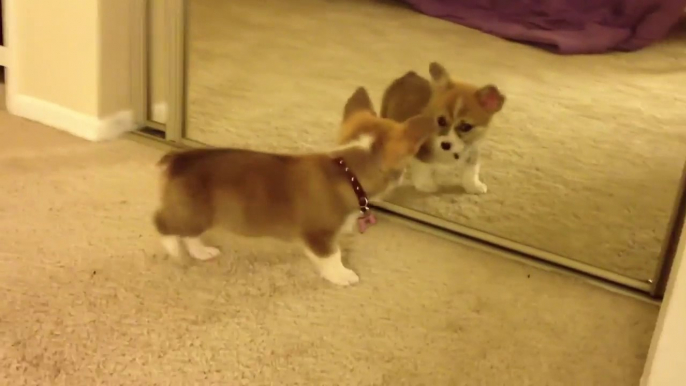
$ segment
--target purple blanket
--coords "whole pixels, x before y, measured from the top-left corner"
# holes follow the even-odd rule
[[[665,37],[684,14],[686,0],[403,0],[415,9],[430,16],[444,19],[508,39],[536,45],[563,54],[600,53],[613,50],[631,51],[640,49]]]

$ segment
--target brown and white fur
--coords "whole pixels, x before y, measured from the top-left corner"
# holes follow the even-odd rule
[[[384,92],[381,109],[381,116],[401,122],[411,117],[421,114],[431,118],[439,127],[437,133],[421,147],[411,167],[412,182],[416,189],[426,192],[435,192],[439,188],[433,176],[433,165],[454,163],[463,168],[462,185],[466,192],[472,194],[487,193],[487,187],[480,179],[480,167],[479,144],[486,134],[491,120],[503,107],[505,99],[496,86],[488,85],[481,87],[453,80],[442,65],[432,62],[429,67],[431,82],[412,71],[393,81]]]
[[[360,87],[346,103],[341,135],[350,140],[348,145],[328,152],[294,155],[265,153],[256,151],[226,148],[202,149],[168,153],[159,162],[162,172],[161,204],[154,216],[154,223],[169,254],[178,256],[183,246],[196,259],[207,260],[220,255],[219,249],[204,244],[199,237],[211,227],[220,227],[236,234],[255,237],[271,237],[304,244],[306,255],[313,261],[324,278],[337,285],[348,285],[358,282],[358,275],[342,264],[338,237],[354,223],[360,212],[358,201],[348,178],[340,166],[332,160],[341,156],[357,177],[371,199],[395,186],[406,168],[421,146],[435,131],[433,120],[423,117],[415,117],[403,123],[379,118],[374,111],[366,91]]]

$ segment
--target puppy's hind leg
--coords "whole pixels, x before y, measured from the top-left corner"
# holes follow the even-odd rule
[[[169,224],[164,211],[160,209],[156,211],[153,218],[154,224],[158,232],[162,235],[160,241],[167,254],[173,257],[180,257],[180,237],[176,235],[172,234]]]
[[[346,286],[359,282],[359,277],[355,272],[345,267],[342,262],[341,250],[336,241],[336,236],[335,232],[310,232],[304,236],[305,252],[308,257],[315,265],[319,271],[320,275],[327,280],[337,285]]]
[[[218,248],[206,245],[197,237],[186,237],[182,239],[190,255],[199,260],[209,260],[218,256],[221,252]]]
[[[162,208],[155,213],[154,220],[155,225],[158,231],[162,236],[161,242],[166,251],[172,256],[177,257],[180,255],[180,245],[183,244],[191,256],[199,260],[208,260],[220,255],[220,249],[206,245],[200,240],[199,236],[211,227],[211,218],[209,212],[199,211],[192,215],[191,211],[179,210],[175,211],[173,210]]]

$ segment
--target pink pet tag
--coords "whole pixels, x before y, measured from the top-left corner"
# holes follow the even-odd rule
[[[368,212],[368,213],[358,218],[358,228],[360,233],[364,233],[367,229],[368,228],[376,224],[377,221],[374,215],[374,214]]]

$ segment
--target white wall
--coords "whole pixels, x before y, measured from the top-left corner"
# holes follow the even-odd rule
[[[98,2],[91,0],[12,0],[8,2],[10,19],[8,35],[12,36],[8,46],[13,57],[7,82],[12,82],[13,91],[19,95],[53,103],[67,109],[87,115],[98,116],[98,101],[96,97],[98,89],[98,32]],[[12,108],[16,100],[8,100],[8,106]]]
[[[5,0],[5,18],[9,56],[7,74],[7,108],[11,113],[52,126],[90,140],[110,139],[135,128],[131,103],[130,16],[129,9],[131,0]]]
[[[682,231],[676,256],[664,300],[661,308],[641,384],[643,386],[686,386],[686,225]]]

